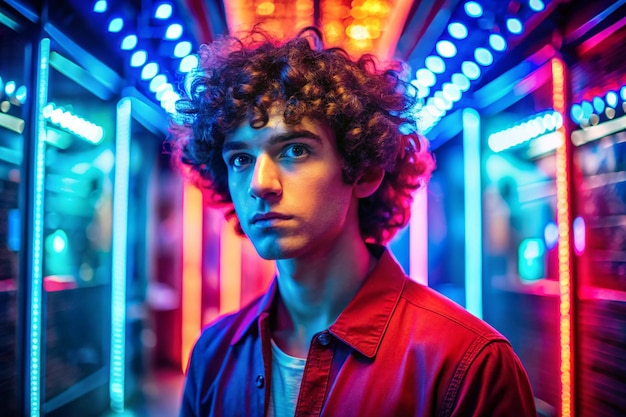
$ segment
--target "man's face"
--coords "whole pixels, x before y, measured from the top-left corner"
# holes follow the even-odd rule
[[[237,216],[245,233],[253,243],[258,253],[265,259],[285,259],[306,256],[313,257],[329,250],[346,227],[355,227],[358,200],[353,194],[353,185],[345,184],[342,178],[342,160],[338,152],[333,132],[326,124],[307,118],[297,125],[286,125],[280,112],[273,112],[266,126],[255,130],[246,122],[225,139],[222,155],[228,169],[228,185]]]

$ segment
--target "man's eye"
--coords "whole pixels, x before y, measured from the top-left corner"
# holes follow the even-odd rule
[[[297,144],[296,144],[288,146],[283,153],[284,156],[294,158],[301,158],[308,155],[309,151],[305,146]]]
[[[251,162],[251,160],[250,156],[243,154],[237,154],[230,158],[230,165],[236,168],[240,168]]]

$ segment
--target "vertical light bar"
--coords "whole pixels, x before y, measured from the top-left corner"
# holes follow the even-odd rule
[[[232,224],[225,222],[223,225],[220,240],[220,276],[219,280],[220,292],[220,303],[219,314],[225,314],[237,310],[240,306],[241,299],[242,261],[243,263],[241,238],[235,234]]]
[[[50,39],[45,38],[40,41],[38,54],[39,58],[39,64],[37,74],[37,100],[35,117],[36,121],[36,133],[34,153],[35,174],[33,192],[33,233],[31,289],[29,361],[30,378],[29,382],[30,388],[29,392],[30,412],[30,417],[38,417],[41,413],[41,372],[42,368],[41,355],[42,329],[42,252],[43,248],[42,243],[44,204],[45,147],[46,133],[45,119],[42,112],[47,100],[49,73]]]
[[[481,187],[480,126],[480,117],[477,111],[473,109],[465,109],[462,114],[463,128],[464,187],[465,223],[465,275],[466,309],[477,317],[482,318],[483,313],[482,304],[482,211],[481,200],[482,196]]]
[[[125,347],[127,264],[126,260],[127,254],[128,201],[129,185],[129,169],[131,130],[131,100],[124,97],[117,106],[116,146],[115,157],[112,250],[112,283],[111,332],[110,397],[111,410],[120,414],[124,411],[125,389]]]
[[[182,338],[181,365],[183,372],[185,372],[192,347],[199,335],[201,329],[202,261],[203,217],[203,199],[201,191],[191,183],[185,183],[183,190],[183,233],[182,254],[183,266],[182,289]]]
[[[415,281],[427,286],[428,284],[428,189],[426,185],[424,188],[420,189],[415,193],[411,208],[411,215],[409,229],[409,251],[410,255],[409,264],[409,276]]]
[[[558,248],[560,312],[559,323],[561,399],[561,417],[573,417],[574,413],[573,382],[573,363],[572,292],[571,261],[570,244],[569,173],[566,132],[565,125],[556,130],[559,134],[559,144],[556,150],[556,179],[557,203]],[[559,58],[553,58],[551,62],[553,81],[553,108],[562,115],[564,121],[566,116],[565,83],[564,64]]]

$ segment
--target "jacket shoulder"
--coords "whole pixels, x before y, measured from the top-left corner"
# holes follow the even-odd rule
[[[467,332],[468,336],[472,335],[494,341],[499,340],[508,342],[506,338],[499,332],[483,320],[475,316],[458,304],[435,290],[431,288],[418,283],[407,277],[405,288],[402,295],[402,298],[419,310],[422,316],[428,316],[427,320],[438,322],[451,332]]]

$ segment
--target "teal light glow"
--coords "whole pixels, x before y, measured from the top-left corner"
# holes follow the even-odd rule
[[[463,110],[462,116],[463,124],[463,150],[464,172],[465,236],[465,271],[466,309],[477,317],[482,318],[483,311],[482,306],[482,217],[481,167],[480,163],[481,159],[480,148],[480,115],[476,110],[468,108]]]
[[[518,250],[518,272],[521,279],[527,281],[536,280],[544,278],[545,272],[545,261],[544,256],[546,247],[543,240],[535,238],[528,238],[521,241]]]
[[[139,67],[143,65],[147,60],[147,54],[145,50],[139,50],[135,52],[132,54],[131,59],[130,65],[133,67]]]
[[[491,134],[488,138],[488,146],[494,152],[500,152],[513,147],[527,142],[541,135],[553,132],[563,126],[563,119],[560,113],[555,111],[548,111],[536,115],[525,121],[504,130]]]
[[[116,33],[120,32],[123,28],[124,27],[124,23],[123,19],[119,18],[115,18],[110,21],[108,28],[108,31],[112,33]]]
[[[94,5],[93,11],[97,13],[102,13],[106,12],[108,7],[107,2],[106,0],[98,0]]]
[[[131,100],[124,97],[117,105],[117,122],[114,182],[112,253],[112,279],[111,288],[112,294],[110,378],[110,403],[112,411],[120,413],[124,411],[125,381],[125,347],[127,264],[126,260],[127,248],[128,204],[131,125]]]
[[[42,367],[41,358],[43,296],[42,272],[44,193],[46,121],[43,115],[43,109],[47,101],[49,73],[50,39],[43,38],[39,46],[39,63],[37,71],[37,109],[35,114],[37,130],[37,135],[35,140],[34,155],[35,171],[33,193],[33,233],[32,262],[30,282],[30,335],[29,358],[29,394],[30,416],[39,416],[41,412],[41,371]]]
[[[176,93],[174,91],[168,90],[162,96],[160,100],[161,106],[167,113],[172,114],[175,112],[175,104],[181,97]]]
[[[593,113],[593,105],[588,101],[584,101],[581,103],[581,107],[583,112],[583,118],[585,119],[589,119]]]
[[[167,29],[166,31],[165,38],[169,40],[175,40],[181,37],[183,32],[183,28],[180,24],[174,23],[176,24],[171,24]]]
[[[460,100],[462,96],[462,93],[460,89],[456,84],[452,83],[443,83],[442,88],[443,96],[448,100],[452,102],[456,102]]]
[[[23,86],[18,87],[15,93],[15,99],[19,101],[21,104],[25,104],[27,97],[27,90],[26,86],[21,85]]]
[[[478,3],[474,1],[470,1],[465,4],[464,8],[468,16],[476,18],[482,16],[483,12],[483,10],[482,6]]]
[[[16,83],[13,81],[8,81],[5,85],[5,87],[4,87],[6,95],[11,96],[15,93],[16,89]]]
[[[172,5],[167,3],[163,3],[158,6],[155,12],[155,18],[163,20],[170,18],[172,14]]]
[[[584,116],[584,113],[581,105],[577,104],[575,104],[571,106],[570,115],[573,121],[577,123],[580,123]]]
[[[160,74],[151,79],[149,86],[150,91],[155,92],[158,90],[159,86],[167,82],[167,78],[164,74]]]
[[[530,8],[534,11],[537,12],[543,11],[545,9],[545,5],[543,1],[541,0],[530,0],[529,3]]]
[[[101,143],[104,139],[104,128],[86,120],[61,107],[56,107],[55,103],[48,103],[43,109],[42,113],[44,118],[52,124],[65,130],[86,141],[96,145]]]
[[[467,37],[468,33],[466,26],[461,23],[458,22],[454,22],[448,25],[448,31],[451,36],[457,39],[463,39]]]
[[[145,80],[147,80],[151,79],[157,75],[159,70],[159,66],[156,62],[151,62],[146,64],[142,70],[141,74],[141,78]]]
[[[192,44],[188,41],[180,41],[176,46],[174,50],[174,56],[178,58],[182,58],[190,54],[192,49]]]
[[[493,56],[491,52],[487,49],[482,47],[479,47],[475,49],[475,51],[474,56],[477,63],[483,66],[488,66],[492,64],[493,62]]]
[[[492,49],[499,52],[504,51],[507,47],[507,43],[506,41],[501,35],[497,34],[491,34],[489,37],[489,43]]]
[[[507,29],[508,29],[510,33],[515,34],[521,34],[523,31],[523,26],[520,20],[516,18],[508,18],[506,22]]]
[[[605,108],[605,104],[603,99],[599,97],[594,97],[592,101],[593,106],[596,113],[598,113],[598,114],[603,112]]]
[[[462,71],[465,76],[470,80],[475,80],[479,78],[481,73],[480,69],[476,63],[471,61],[464,61],[462,64]]]
[[[438,41],[435,47],[438,54],[445,58],[451,58],[457,55],[457,49],[455,45],[451,42],[447,40]]]
[[[426,87],[432,87],[436,82],[436,77],[434,73],[428,69],[424,68],[422,68],[416,72],[416,76],[417,82]]]
[[[184,58],[181,61],[179,65],[179,70],[183,73],[187,73],[194,69],[195,68],[197,68],[199,61],[198,62],[198,57],[195,55],[189,55]]]
[[[465,92],[469,90],[470,84],[468,77],[463,74],[459,73],[454,73],[451,78],[453,84],[454,84],[459,87],[460,92]]]
[[[617,106],[618,98],[617,93],[613,91],[608,91],[605,97],[606,102],[609,107],[614,108]]]
[[[68,245],[68,239],[67,235],[64,230],[58,229],[47,237],[45,241],[45,246],[47,251],[52,254],[53,253],[59,254],[65,251]]]
[[[446,67],[445,63],[441,57],[437,56],[428,56],[425,60],[425,64],[428,69],[432,72],[436,74],[440,74],[446,71]]]
[[[124,50],[131,50],[135,48],[138,42],[138,39],[136,35],[132,34],[131,35],[127,35],[123,40],[121,44],[121,49]]]

